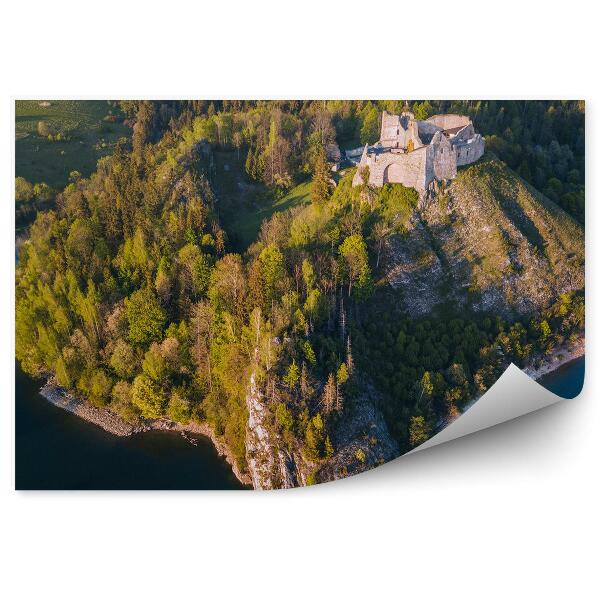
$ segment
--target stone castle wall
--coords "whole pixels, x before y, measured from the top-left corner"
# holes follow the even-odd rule
[[[402,115],[390,115],[384,112],[382,118],[381,139],[372,149],[365,145],[356,174],[353,180],[353,186],[363,184],[362,174],[364,167],[369,167],[369,183],[379,188],[387,183],[399,183],[417,190],[423,197],[434,181],[449,180],[457,176],[457,167],[475,162],[484,154],[485,146],[482,136],[476,133],[470,118],[459,115],[437,115],[425,121],[417,121],[411,113],[402,113]]]
[[[455,148],[443,134],[438,134],[440,141],[434,145],[431,145],[433,157],[433,178],[439,180],[448,179],[452,179],[456,176],[457,170],[457,153]]]
[[[366,159],[362,159],[354,178],[353,185],[362,185],[361,169],[367,165],[369,169],[369,184],[380,187],[388,183],[400,183],[408,187],[412,187],[420,191],[424,191],[428,177],[428,171],[431,175],[433,171],[431,156],[427,156],[431,153],[430,147],[424,147],[406,154],[398,154],[390,152],[369,155]]]
[[[414,119],[412,113],[403,113],[400,115],[395,115],[389,114],[384,111],[382,115],[382,122],[380,136],[380,143],[383,147],[396,148],[406,148],[411,140],[414,149],[423,145],[419,137],[418,123]]]
[[[476,136],[467,142],[456,144],[457,154],[457,166],[462,166],[470,164],[481,158],[485,150],[485,142],[481,135],[477,134]]]

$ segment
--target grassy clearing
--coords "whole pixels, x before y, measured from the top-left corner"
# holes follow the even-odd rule
[[[276,200],[266,187],[257,183],[249,183],[244,174],[244,164],[245,156],[241,153],[238,161],[237,152],[214,152],[216,175],[212,183],[219,199],[219,212],[222,223],[228,234],[232,246],[237,252],[242,252],[257,238],[262,221],[270,217],[275,213],[306,203],[310,200],[310,181],[304,182],[294,187],[283,197]]]
[[[42,100],[16,100],[15,105],[15,175],[23,177],[33,183],[45,182],[51,186],[60,189],[67,183],[69,172],[76,170],[87,176],[95,170],[98,159],[111,153],[118,138],[131,135],[131,130],[122,123],[123,117],[118,107],[105,101],[80,101],[76,100],[62,101],[49,101],[49,105]],[[42,120],[53,131],[59,131],[67,137],[67,141],[52,141],[38,135],[38,124]],[[104,120],[110,113],[116,117],[116,122],[109,122]]]

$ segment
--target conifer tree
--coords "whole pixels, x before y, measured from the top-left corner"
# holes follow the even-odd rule
[[[343,405],[343,395],[341,387],[348,379],[348,374],[346,366],[343,362],[339,368],[337,373],[336,384],[335,405],[335,409],[337,413],[341,412]]]
[[[302,367],[300,377],[300,394],[302,401],[306,402],[310,397],[312,393],[312,390],[309,379],[308,370],[305,362],[303,360]]]
[[[255,164],[256,160],[255,151],[251,145],[248,150],[246,159],[245,164],[245,170],[247,174],[250,179],[256,179],[255,174],[256,169]]]
[[[333,446],[330,439],[329,434],[326,438],[325,443],[325,458],[328,458],[327,459],[332,457],[334,452]]]
[[[315,203],[324,203],[329,197],[329,174],[325,150],[322,145],[321,145],[317,154],[311,188],[311,200]]]
[[[345,363],[341,363],[340,367],[338,368],[337,375],[337,380],[338,384],[343,384],[347,382],[349,377],[349,375],[346,364]]]
[[[289,386],[290,389],[294,389],[298,383],[300,376],[300,371],[294,360],[289,366],[286,374],[283,379],[285,383]]]

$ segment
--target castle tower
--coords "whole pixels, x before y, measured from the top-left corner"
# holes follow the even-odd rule
[[[441,181],[448,181],[456,177],[457,167],[475,162],[482,156],[485,150],[485,143],[481,135],[475,132],[472,122],[468,117],[457,115],[435,115],[424,121],[417,120],[405,104],[403,112],[399,115],[390,114],[383,110],[380,141],[373,147],[371,154],[367,145],[363,148],[360,161],[352,183],[353,187],[362,185],[365,166],[369,169],[368,173],[369,185],[380,187],[388,183],[398,183],[416,189],[421,195]]]

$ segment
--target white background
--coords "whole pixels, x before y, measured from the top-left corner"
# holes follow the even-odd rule
[[[597,598],[600,414],[599,406],[597,290],[598,224],[598,21],[587,2],[360,2],[219,2],[52,2],[4,2],[1,9],[2,164],[2,360],[0,586],[4,598],[359,598]],[[358,478],[309,489],[267,493],[23,493],[14,491],[13,164],[13,99],[26,96],[64,98],[382,97],[405,98],[585,98],[587,102],[587,307],[587,382],[581,397],[474,436],[393,463]]]

